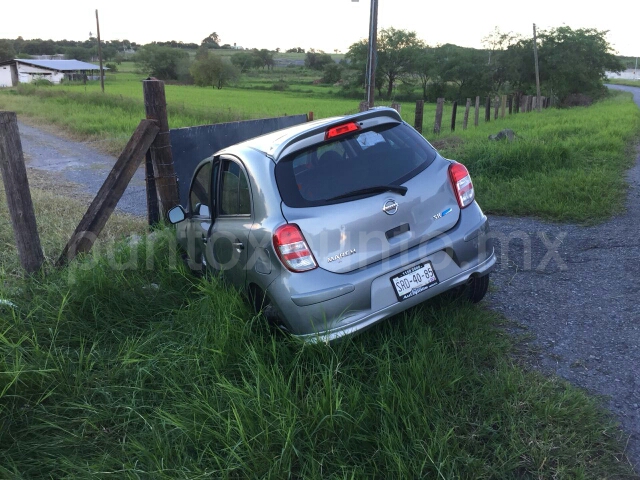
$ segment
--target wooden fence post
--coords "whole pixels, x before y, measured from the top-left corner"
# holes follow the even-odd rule
[[[532,96],[532,105],[531,110],[536,110],[538,105],[537,106],[537,101],[538,97],[536,96]]]
[[[489,122],[490,121],[491,111],[491,97],[489,96],[488,95],[486,99],[485,110],[485,122]]]
[[[400,114],[401,112],[401,104],[395,102],[391,104],[391,108],[395,110]]]
[[[314,113],[313,111],[309,111],[307,115],[307,121],[310,122],[314,120]]]
[[[534,96],[530,95],[529,97],[528,95],[528,99],[527,112],[531,112],[533,108],[533,100]]]
[[[466,103],[465,112],[463,122],[463,130],[466,130],[468,125],[468,121],[471,104],[471,98],[467,98]]]
[[[161,215],[163,219],[168,210],[179,204],[179,197],[177,181],[173,162],[166,105],[164,82],[153,78],[149,78],[143,81],[143,91],[146,114],[146,118],[155,121],[160,129],[151,146],[151,153],[153,164],[156,187],[159,195],[161,208]]]
[[[513,105],[513,95],[509,95],[507,100],[508,104],[508,114],[511,115],[512,115]]]
[[[148,225],[152,226],[156,224],[160,221],[159,207],[157,190],[155,180],[151,151],[147,150],[145,157],[145,177],[146,187],[147,209]]]
[[[114,166],[71,237],[58,260],[56,265],[61,266],[70,261],[78,254],[88,252],[101,232],[121,197],[143,158],[159,132],[158,126],[151,120],[142,120],[116,162]]]
[[[434,128],[434,132],[435,134],[439,134],[441,130],[441,125],[443,113],[444,98],[438,98],[437,101],[435,119]]]
[[[17,248],[22,268],[29,273],[37,272],[42,266],[44,259],[38,232],[34,209],[30,192],[16,116],[15,112],[0,111],[0,168],[6,196],[8,208]]]
[[[500,97],[498,96],[497,95],[494,99],[494,120],[497,120],[498,118],[500,103]]]
[[[415,116],[414,123],[414,127],[418,132],[422,133],[423,129],[423,120],[424,104],[424,100],[416,100]]]
[[[358,111],[360,112],[364,112],[368,110],[369,106],[367,101],[363,101],[359,103]]]
[[[507,100],[507,96],[506,95],[502,95],[501,98],[501,106],[500,117],[503,118],[505,117],[505,112]]]
[[[479,123],[479,119],[480,103],[480,96],[476,96],[475,102],[474,121],[474,126],[478,127]]]
[[[451,132],[455,131],[455,127],[457,111],[457,101],[454,101],[452,107],[451,127]]]

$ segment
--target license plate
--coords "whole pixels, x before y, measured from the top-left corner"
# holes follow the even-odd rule
[[[432,266],[431,262],[425,262],[410,268],[390,278],[399,302],[412,297],[424,291],[438,283],[438,279]]]

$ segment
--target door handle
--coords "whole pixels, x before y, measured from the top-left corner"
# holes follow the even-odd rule
[[[243,250],[244,248],[244,244],[237,239],[236,238],[236,242],[232,243],[233,247],[239,250]]]

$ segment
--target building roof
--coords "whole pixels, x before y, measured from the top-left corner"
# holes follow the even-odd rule
[[[88,70],[100,70],[99,66],[89,63],[76,60],[42,60],[20,59],[13,60],[14,61],[42,68],[65,72],[69,71]],[[108,70],[108,68],[104,68],[104,70]]]

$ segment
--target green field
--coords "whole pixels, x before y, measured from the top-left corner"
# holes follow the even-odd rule
[[[601,221],[620,211],[625,201],[624,173],[634,158],[630,150],[640,131],[640,112],[629,94],[612,93],[609,97],[587,108],[557,109],[508,116],[485,123],[483,106],[480,113],[480,126],[463,129],[464,108],[458,109],[456,132],[450,132],[451,104],[445,104],[441,135],[432,134],[435,105],[427,103],[424,110],[424,135],[445,154],[466,164],[476,183],[478,200],[487,212],[509,215],[529,215],[559,221],[593,223]],[[97,83],[48,87],[28,85],[0,91],[0,108],[13,110],[37,123],[53,125],[81,138],[93,140],[111,153],[119,153],[144,114],[141,77],[138,73],[116,73],[116,80],[106,82],[106,94],[101,94]],[[166,85],[170,127],[177,127],[314,112],[315,119],[357,112],[358,101],[337,97],[331,87],[311,84],[298,72],[293,75],[288,92],[239,87],[218,89],[179,85]],[[518,137],[515,142],[489,142],[486,137],[505,128],[513,129]],[[283,73],[277,70],[248,75],[244,82],[268,83]],[[402,117],[412,125],[415,109],[413,103],[402,106]],[[471,108],[469,124],[473,125],[474,109]]]

